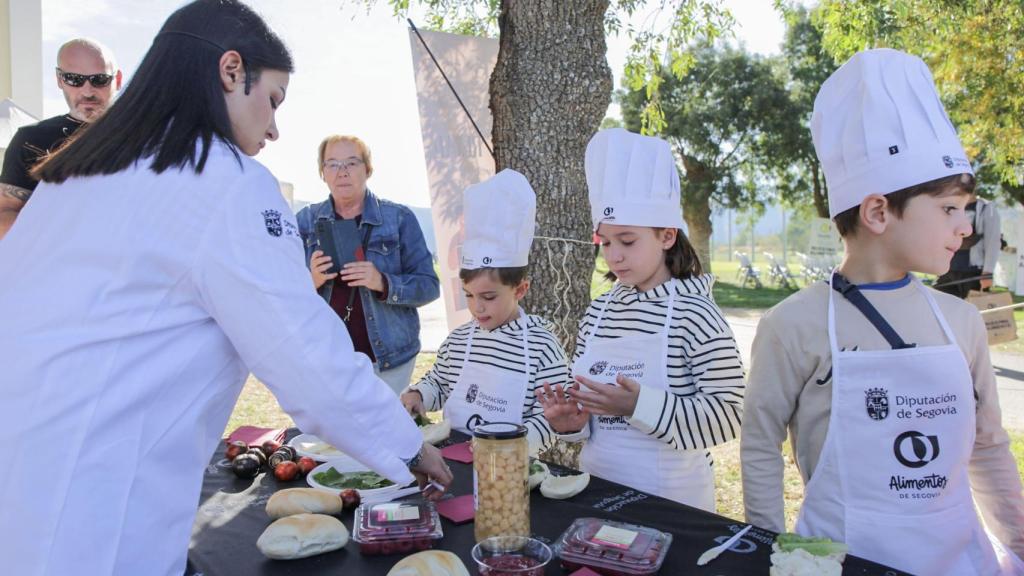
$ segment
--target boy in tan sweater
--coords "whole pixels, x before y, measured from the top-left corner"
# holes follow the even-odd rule
[[[846,245],[845,259],[828,282],[810,286],[771,309],[762,319],[754,342],[741,444],[746,520],[779,531],[784,530],[782,445],[788,431],[806,491],[796,527],[797,532],[846,542],[854,554],[916,574],[1024,574],[1024,503],[1020,481],[1001,422],[995,379],[989,357],[984,324],[971,304],[924,287],[910,272],[942,274],[971,227],[964,209],[974,186],[973,172],[935,91],[930,72],[919,58],[882,48],[858,53],[823,84],[815,103],[811,129],[829,189],[830,212]]]

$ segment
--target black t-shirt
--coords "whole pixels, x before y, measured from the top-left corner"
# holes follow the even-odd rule
[[[38,181],[30,176],[29,172],[42,157],[56,150],[84,123],[68,115],[63,115],[44,120],[33,125],[22,127],[15,133],[4,155],[2,172],[0,172],[0,183],[11,185],[30,190],[36,189]]]

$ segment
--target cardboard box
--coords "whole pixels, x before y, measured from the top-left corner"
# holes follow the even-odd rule
[[[989,345],[1011,341],[1017,339],[1016,324],[1012,309],[982,314],[987,330]],[[1012,295],[1008,292],[999,292],[995,293],[975,291],[971,290],[968,295],[966,300],[977,307],[981,311],[1012,305]]]

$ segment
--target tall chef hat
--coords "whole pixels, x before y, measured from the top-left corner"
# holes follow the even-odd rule
[[[585,153],[585,170],[594,229],[602,222],[625,225],[683,229],[679,176],[670,145],[663,140],[630,132],[620,128],[600,130],[590,140]]]
[[[526,266],[534,235],[535,223],[535,193],[526,178],[520,173],[510,169],[505,169],[484,182],[468,187],[464,193],[464,204],[465,237],[462,253],[461,269],[470,269]]]
[[[947,176],[973,172],[956,132],[939,99],[930,71],[920,58],[893,49],[874,49],[857,53],[824,82],[816,97],[811,122],[813,142],[826,179],[831,217],[858,205],[870,194],[885,194]]]

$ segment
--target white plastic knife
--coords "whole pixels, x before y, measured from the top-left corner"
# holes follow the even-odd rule
[[[752,525],[748,525],[738,532],[722,544],[713,547],[704,552],[697,560],[697,566],[704,566],[719,556],[724,551],[728,549],[744,535],[748,531],[752,528]]]

